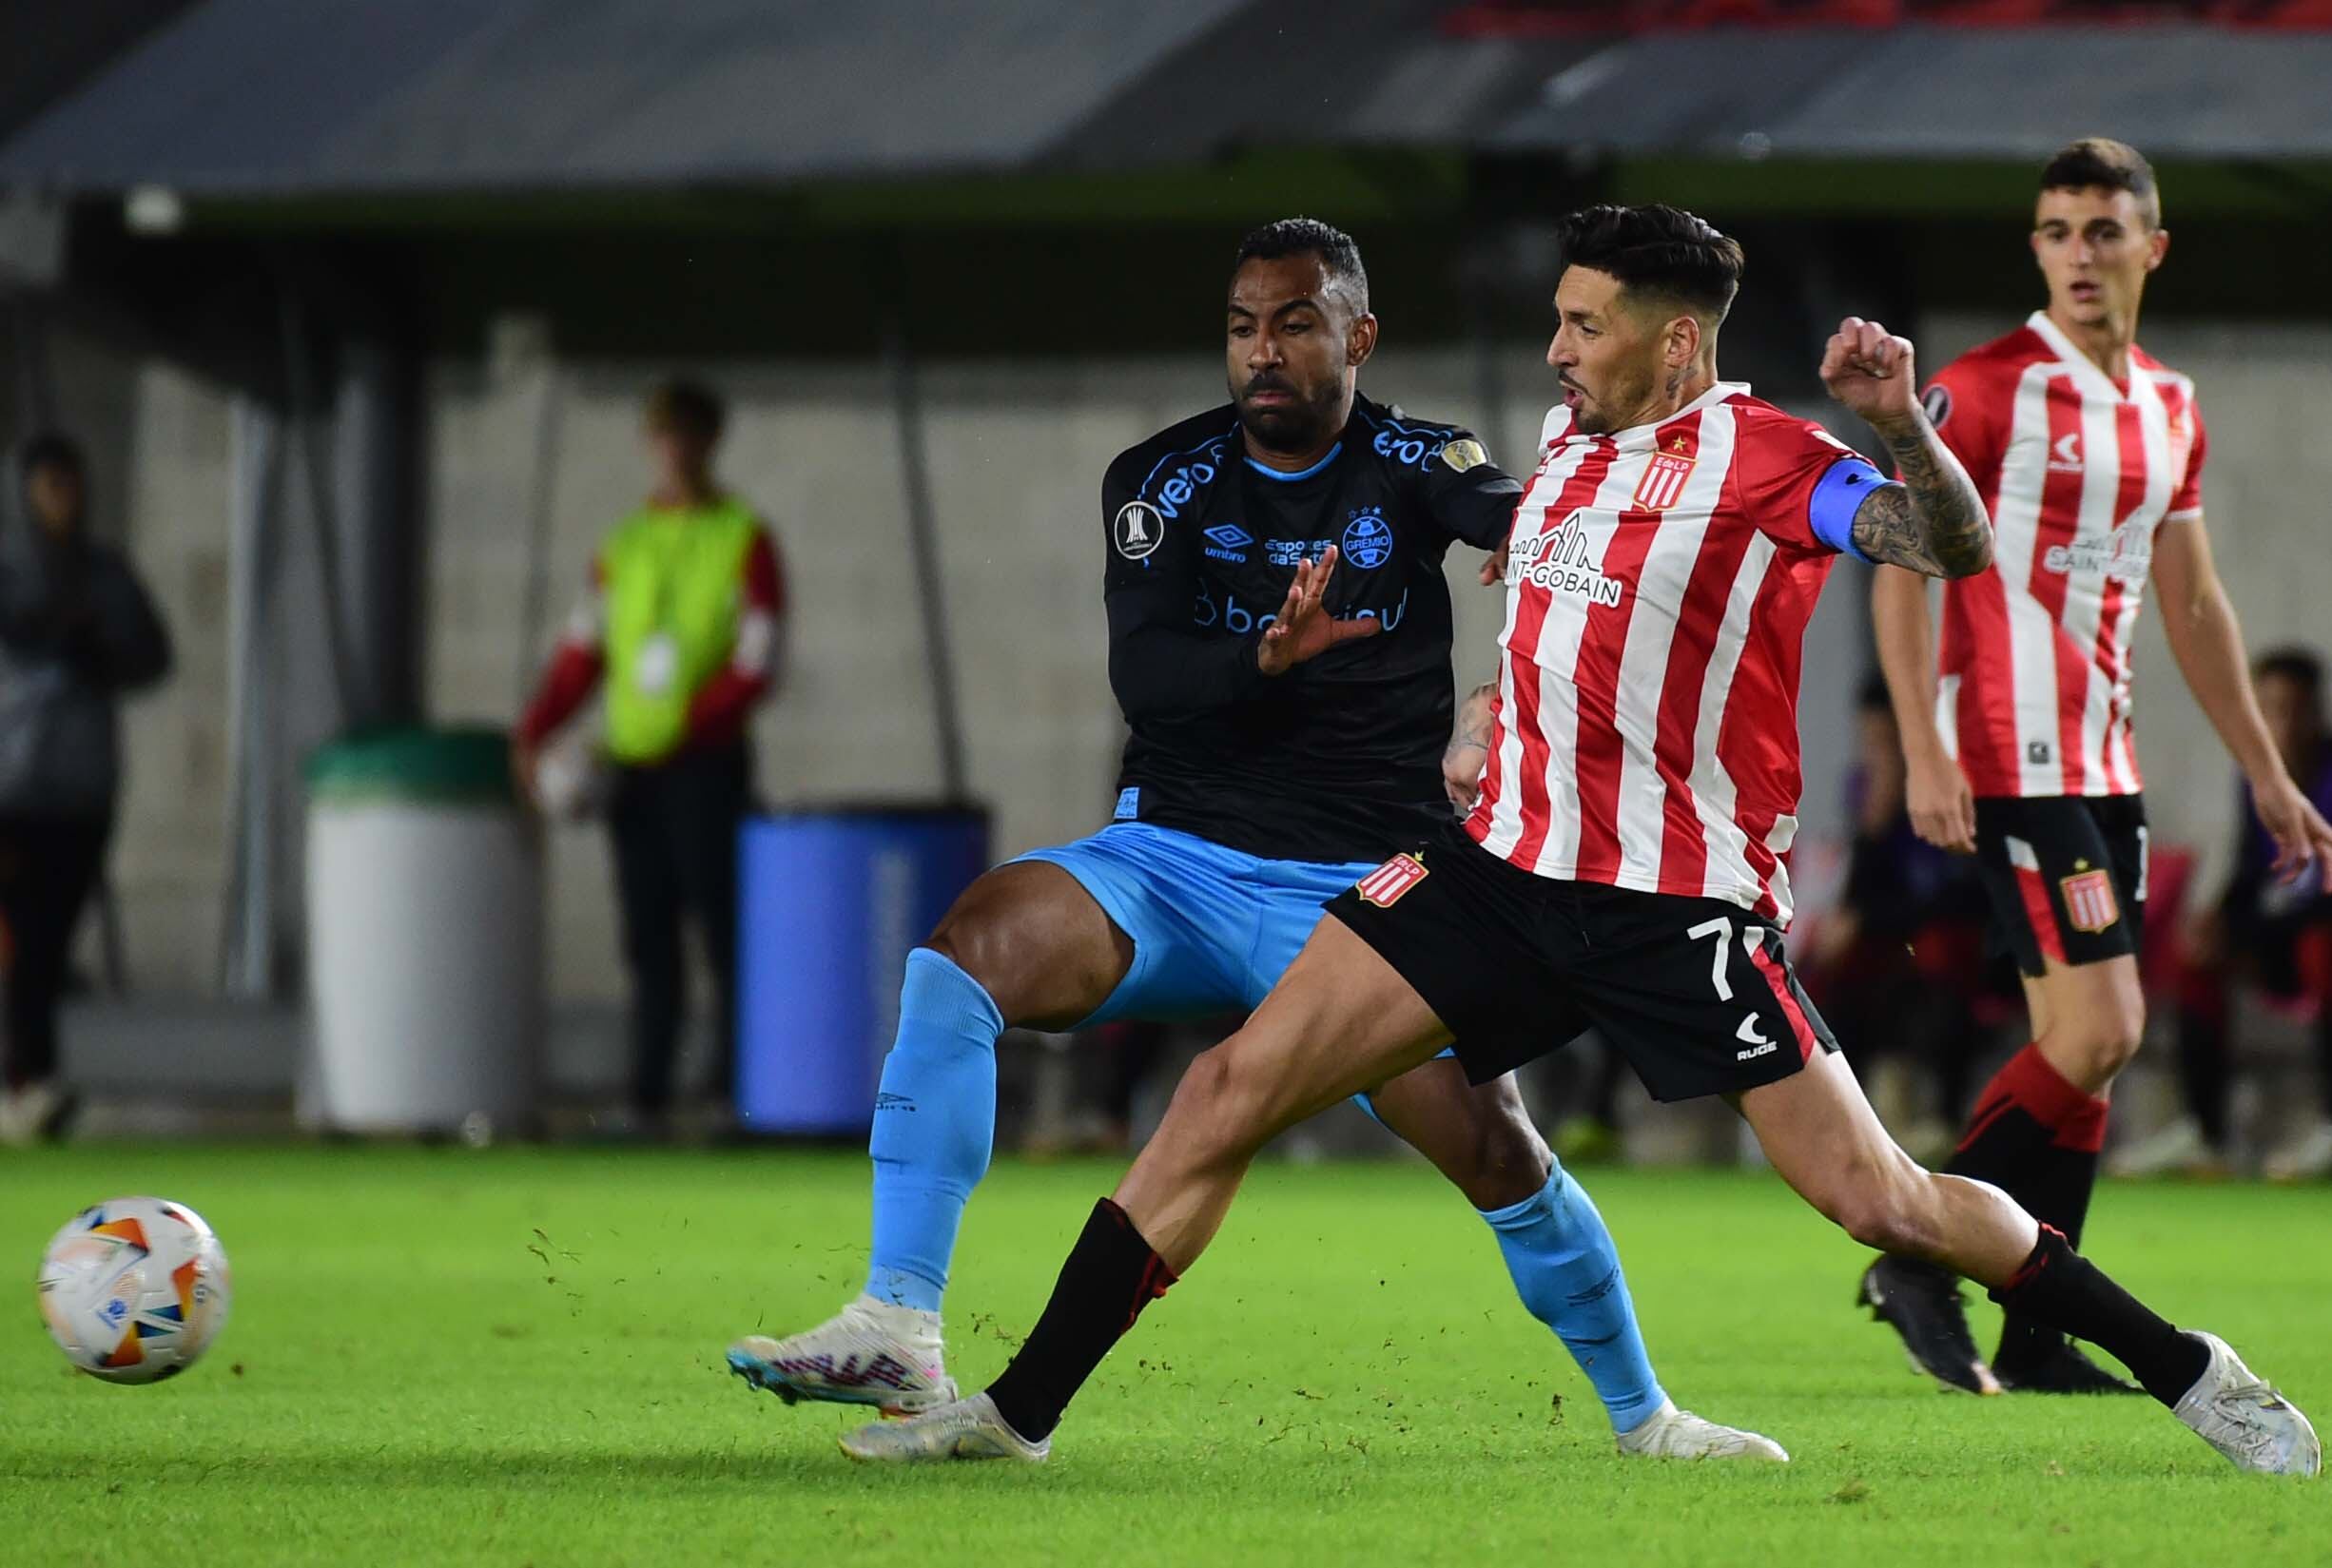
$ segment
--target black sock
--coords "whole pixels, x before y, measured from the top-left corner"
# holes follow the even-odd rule
[[[2030,1045],[2005,1065],[1981,1094],[1967,1131],[1946,1171],[2001,1188],[2045,1226],[2059,1231],[2071,1247],[2078,1247],[2093,1190],[2105,1131],[2108,1101],[2089,1094],[2064,1078]],[[2042,1360],[2063,1341],[2059,1328],[2012,1308],[2004,1322],[1994,1364],[2013,1368]]]
[[[1105,1197],[1098,1202],[1062,1269],[1047,1306],[1026,1342],[987,1391],[1005,1422],[1029,1442],[1043,1440],[1056,1428],[1068,1403],[1150,1301],[1163,1294],[1177,1277],[1141,1236],[1122,1209]]]
[[[2071,1249],[2065,1236],[2044,1224],[2033,1250],[2009,1283],[1987,1293],[2008,1310],[2101,1346],[2125,1363],[2145,1388],[2165,1405],[2174,1405],[2201,1376],[2208,1362],[2208,1348],[2151,1311]]]

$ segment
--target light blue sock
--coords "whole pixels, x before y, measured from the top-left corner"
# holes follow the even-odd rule
[[[866,1293],[894,1304],[939,1311],[963,1209],[990,1163],[996,1113],[995,1044],[1005,1024],[992,998],[968,974],[935,950],[918,947],[908,955],[896,1039],[884,1061],[868,1146],[874,1168],[872,1242]]]
[[[1555,1332],[1603,1401],[1616,1432],[1626,1432],[1662,1407],[1666,1397],[1654,1377],[1612,1237],[1587,1193],[1570,1179],[1558,1161],[1541,1191],[1509,1207],[1482,1214],[1494,1232],[1516,1288],[1527,1309]]]

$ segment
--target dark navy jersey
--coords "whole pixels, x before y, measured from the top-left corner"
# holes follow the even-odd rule
[[[1340,443],[1313,468],[1291,475],[1250,459],[1233,406],[1181,422],[1119,455],[1107,471],[1102,493],[1111,682],[1131,730],[1120,775],[1117,817],[1169,826],[1264,858],[1330,861],[1374,860],[1412,842],[1448,813],[1438,767],[1453,719],[1450,600],[1441,563],[1453,540],[1492,551],[1507,534],[1522,486],[1493,466],[1471,435],[1357,397]],[[1373,618],[1382,629],[1270,678],[1256,662],[1262,630],[1275,619],[1297,564],[1334,545],[1341,555],[1324,603],[1336,618]]]

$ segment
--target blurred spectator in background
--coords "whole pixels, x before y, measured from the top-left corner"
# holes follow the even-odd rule
[[[25,517],[0,536],[0,918],[6,921],[6,1100],[0,1102],[0,1142],[20,1143],[59,1133],[72,1115],[73,1097],[58,1078],[57,1016],[79,917],[99,884],[113,827],[122,774],[116,704],[123,695],[159,682],[170,669],[171,648],[161,619],[125,557],[87,533],[87,467],[79,447],[65,436],[42,435],[20,455]]]
[[[1984,1034],[1974,1008],[1986,979],[1986,902],[1972,862],[1919,840],[1906,809],[1906,767],[1884,678],[1873,674],[1857,693],[1856,760],[1846,791],[1855,828],[1845,883],[1837,905],[1819,920],[1813,933],[1808,984],[1854,1055],[1920,1068],[1933,1087],[1932,1099],[1923,1107],[1902,1083],[1873,1086],[1874,1102],[1883,1107],[1906,1147],[1923,1159],[1948,1151]]]
[[[2255,814],[2247,789],[2242,791],[2233,869],[2221,900],[2190,931],[2180,974],[2179,1062],[2186,1114],[2130,1150],[2114,1167],[2122,1174],[2223,1173],[2228,1167],[2233,1071],[2229,1038],[2232,992],[2238,981],[2255,985],[2276,1007],[2303,1020],[2312,1031],[2321,1101],[2308,1125],[2264,1159],[2263,1171],[2273,1179],[2293,1180],[2332,1174],[2332,895],[2325,884],[2332,868],[2318,863],[2288,883],[2272,874],[2276,847]],[[2308,648],[2283,648],[2263,654],[2254,668],[2254,687],[2269,730],[2290,774],[2320,810],[2332,811],[2332,735],[2324,713],[2323,663]]]
[[[612,530],[594,557],[590,585],[514,738],[514,765],[529,797],[546,804],[542,747],[606,677],[604,749],[612,773],[606,794],[625,953],[632,984],[632,1107],[640,1132],[659,1132],[670,1100],[685,997],[684,918],[694,917],[715,983],[715,1094],[726,1100],[733,1073],[737,835],[752,793],[748,720],[780,676],[786,590],[779,556],[768,530],[746,504],[719,488],[711,465],[726,414],[715,395],[690,381],[657,387],[646,405],[645,433],[656,477],[647,503]]]

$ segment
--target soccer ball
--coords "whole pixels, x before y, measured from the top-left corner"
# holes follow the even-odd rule
[[[77,1369],[110,1383],[144,1384],[169,1378],[190,1367],[204,1352],[227,1317],[230,1296],[229,1268],[223,1249],[206,1222],[185,1206],[151,1197],[125,1197],[84,1210],[58,1231],[44,1255],[38,1278],[39,1304],[50,1336]]]

